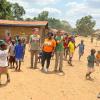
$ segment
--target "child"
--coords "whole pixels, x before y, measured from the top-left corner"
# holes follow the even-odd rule
[[[68,40],[69,38],[67,34],[64,39],[64,52],[65,60],[67,60],[68,50]]]
[[[38,56],[39,64],[41,62],[42,56],[42,51],[40,51]]]
[[[69,59],[68,63],[71,67],[72,65],[72,60],[75,49],[75,40],[72,38],[74,37],[70,38],[70,41],[68,45],[69,53]]]
[[[26,46],[26,42],[24,38],[22,40],[22,44],[24,48],[23,55],[22,61],[23,60],[24,61],[25,52]]]
[[[10,80],[9,74],[7,69],[8,63],[7,59],[8,55],[7,45],[6,45],[5,41],[1,40],[0,41],[0,85],[1,83],[1,76],[2,74],[6,74],[7,78],[7,83],[11,81]]]
[[[79,47],[79,61],[82,55],[83,57],[84,51],[84,41],[82,39],[81,42],[77,47]]]
[[[15,70],[18,71],[20,71],[21,63],[21,62],[23,58],[24,47],[23,46],[21,43],[21,40],[18,40],[18,43],[15,47],[15,54],[16,66]]]
[[[100,63],[100,52],[99,50],[96,56],[96,63],[98,67]]]
[[[94,64],[96,60],[95,55],[95,51],[96,53],[95,49],[91,49],[91,54],[87,57],[88,63],[88,72],[86,74],[86,79],[92,79],[90,76],[90,74],[94,72],[95,71],[94,68]]]
[[[13,67],[14,69],[15,57],[15,51],[14,53],[15,47],[15,41],[13,40],[12,39],[11,44],[9,48],[9,57],[10,55],[9,60],[11,70]]]

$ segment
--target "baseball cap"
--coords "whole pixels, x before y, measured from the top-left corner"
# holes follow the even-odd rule
[[[2,45],[6,45],[6,42],[4,40],[0,40],[0,47]]]

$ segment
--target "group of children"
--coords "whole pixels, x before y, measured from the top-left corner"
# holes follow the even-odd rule
[[[15,40],[12,40],[9,46],[9,49],[8,54],[9,54],[8,59],[10,67],[11,68],[15,68],[15,71],[20,71],[21,63],[24,59],[25,52],[26,42],[25,44],[25,39],[18,39],[17,43]],[[16,63],[16,67],[14,67],[14,63]]]
[[[64,40],[64,45],[65,51],[64,49],[65,54],[64,52],[65,58],[69,53],[69,57],[68,64],[72,66],[72,61],[73,55],[75,51],[76,48],[79,48],[78,52],[79,58],[79,62],[84,53],[85,47],[84,42],[82,39],[81,41],[76,47],[75,40],[74,38],[70,38],[70,36],[68,39],[68,35],[67,35]],[[91,80],[92,79],[90,75],[92,74],[90,73],[93,73],[95,71],[94,68],[95,65],[99,66],[100,62],[100,51],[97,51],[97,55],[96,53],[95,55],[96,51],[95,49],[91,49],[90,55],[87,57],[87,67],[88,65],[87,69],[88,69],[86,74],[86,78],[87,80]]]
[[[25,40],[24,39],[20,40],[22,39],[18,39],[17,43],[15,40],[11,40],[10,43],[6,43],[4,40],[0,40],[0,84],[1,82],[1,74],[6,74],[7,76],[7,82],[10,82],[10,78],[7,70],[7,67],[10,66],[10,68],[15,68],[15,71],[20,71],[21,69],[20,70],[21,64],[21,63],[24,59],[25,49],[26,43],[25,45]],[[16,63],[16,67],[15,65]]]
[[[79,56],[79,60],[80,60],[84,53],[84,47],[85,49],[84,41],[82,40],[80,41],[82,42],[77,45],[79,46],[76,46],[75,39],[76,38],[72,36],[70,37],[69,38],[67,34],[64,39],[64,55],[66,60],[68,55],[69,55],[69,57],[68,64],[72,66],[72,62],[73,56],[74,53],[76,48],[79,48],[78,52]]]
[[[10,68],[15,68],[15,71],[20,71],[21,63],[24,59],[25,52],[26,42],[25,44],[25,39],[19,39],[19,38],[16,40],[11,40],[11,41],[8,45],[4,40],[0,40],[0,83],[1,81],[1,74],[6,74],[7,76],[7,82],[10,82],[10,78],[7,70],[7,67],[10,66]],[[75,44],[75,38],[73,37],[68,37],[68,36],[67,34],[64,38],[64,53],[65,51],[64,55],[67,60],[67,55],[69,55],[68,64],[72,66],[72,61],[73,55],[75,51],[76,48],[79,48],[79,61],[81,58],[82,55],[83,57],[85,47],[84,42],[82,39],[81,41],[78,45],[77,47]],[[96,50],[95,49],[91,49],[91,53],[90,54],[87,58],[88,66],[88,70],[86,74],[86,79],[91,79],[91,75],[90,77],[91,73],[95,72],[94,71],[94,63],[95,65],[95,62],[98,67],[100,63],[100,51],[98,51],[98,52],[95,57]],[[39,63],[42,56],[42,52],[41,51],[38,57],[39,59]],[[16,67],[15,65],[16,62]]]

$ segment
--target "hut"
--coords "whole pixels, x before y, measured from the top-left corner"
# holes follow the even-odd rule
[[[41,37],[42,42],[44,40],[45,32],[46,29],[47,31],[48,27],[48,21],[20,21],[6,20],[0,20],[0,38],[4,38],[7,33],[10,33],[12,37],[16,35],[23,35],[30,36],[28,35],[32,34],[32,29],[35,28],[39,28],[39,32]]]

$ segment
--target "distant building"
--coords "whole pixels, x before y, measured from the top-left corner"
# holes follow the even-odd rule
[[[23,35],[23,34],[28,36],[32,33],[32,29],[35,28],[39,28],[42,42],[44,40],[45,32],[47,31],[48,27],[48,21],[19,21],[5,20],[0,20],[0,38],[4,38],[7,33],[10,33],[12,37],[13,37],[18,34],[19,35]]]

